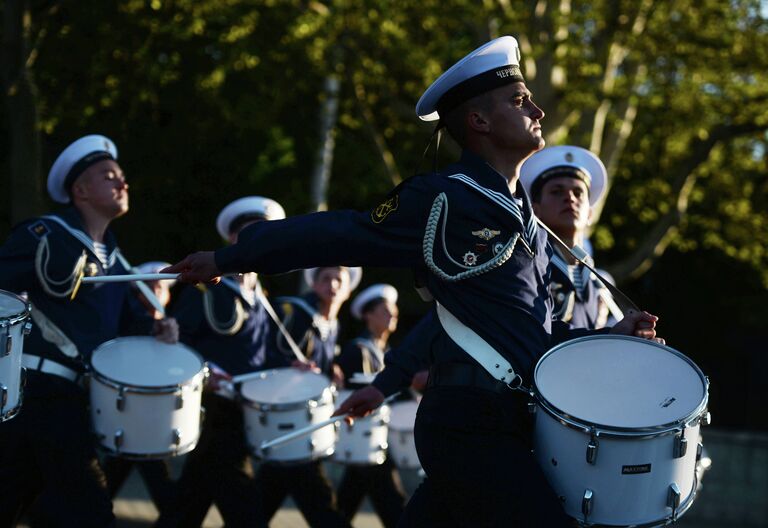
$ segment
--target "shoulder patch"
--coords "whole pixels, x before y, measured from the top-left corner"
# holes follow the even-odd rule
[[[50,233],[50,229],[43,221],[39,220],[27,226],[29,231],[38,241]]]
[[[397,210],[399,203],[399,196],[396,194],[387,199],[376,207],[371,212],[371,220],[377,224],[382,222],[388,215]]]

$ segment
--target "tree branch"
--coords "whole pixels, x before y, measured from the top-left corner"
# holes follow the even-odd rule
[[[357,105],[365,123],[367,130],[373,139],[383,163],[391,183],[395,186],[401,182],[402,178],[396,163],[394,156],[388,146],[384,137],[379,131],[375,124],[375,117],[366,100],[366,92],[364,86],[359,82],[355,82],[354,87]]]

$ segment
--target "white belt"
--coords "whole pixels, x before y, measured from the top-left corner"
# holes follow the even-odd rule
[[[28,369],[37,371],[48,374],[55,375],[76,383],[81,376],[80,373],[53,360],[30,354],[22,354],[22,366]]]

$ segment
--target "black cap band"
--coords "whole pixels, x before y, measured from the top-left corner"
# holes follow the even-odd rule
[[[464,102],[476,96],[499,87],[516,82],[524,82],[519,66],[515,65],[507,65],[480,74],[465,80],[448,90],[439,100],[436,105],[439,115],[444,117],[449,112],[457,107]]]
[[[107,160],[114,160],[114,158],[109,152],[103,151],[96,151],[90,153],[74,164],[67,174],[64,180],[63,187],[68,193],[78,176],[91,166],[100,161]]]
[[[230,234],[234,233],[239,232],[242,227],[246,224],[252,221],[258,221],[267,219],[265,215],[261,213],[244,213],[237,216],[229,223],[228,232]]]
[[[559,177],[568,177],[577,179],[584,182],[588,191],[591,189],[591,178],[588,173],[576,167],[564,165],[552,167],[543,172],[531,183],[530,194],[532,200],[538,202],[539,200],[541,191],[545,183],[554,178]]]

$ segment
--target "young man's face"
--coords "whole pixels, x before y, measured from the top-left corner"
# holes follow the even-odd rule
[[[534,104],[531,98],[531,94],[523,82],[517,82],[492,90],[489,94],[493,99],[493,104],[485,117],[488,123],[488,136],[498,148],[505,150],[514,150],[530,154],[544,147],[545,143],[541,130],[540,121],[544,116],[544,112]]]
[[[342,303],[347,300],[350,294],[350,281],[349,272],[344,268],[331,267],[333,268],[321,268],[316,273],[312,288],[315,294],[324,302],[329,304],[335,302]]]
[[[397,327],[399,311],[396,304],[383,299],[378,303],[374,307],[363,314],[363,317],[369,330],[374,334],[378,335],[384,332],[394,332]]]
[[[578,232],[582,232],[588,227],[591,217],[588,188],[582,179],[566,176],[559,176],[551,179],[542,186],[541,192],[538,202],[533,204],[535,214],[551,229],[560,236],[567,236],[571,237]]]
[[[129,207],[128,186],[123,172],[115,160],[103,160],[88,167],[74,182],[72,193],[76,200],[88,204],[94,209],[108,217],[115,218],[125,214]]]

